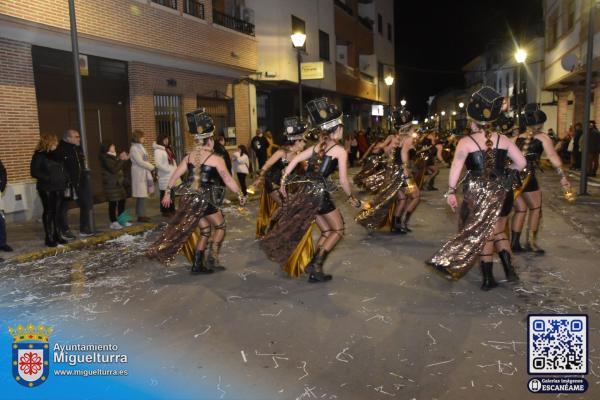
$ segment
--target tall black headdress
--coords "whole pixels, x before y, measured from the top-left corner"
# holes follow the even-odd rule
[[[342,117],[343,113],[338,109],[336,105],[328,102],[327,98],[320,98],[309,101],[306,105],[306,107],[308,114],[313,126],[319,126],[322,130],[326,131],[330,130],[343,123]]]
[[[490,87],[488,86],[484,86],[472,94],[470,101],[467,107],[467,113],[469,117],[479,123],[485,124],[493,122],[500,116],[503,103],[503,99],[502,95]]]
[[[284,135],[287,141],[294,141],[299,140],[304,138],[309,126],[307,122],[295,116],[293,117],[288,117],[284,119],[284,126],[285,128]]]
[[[407,127],[407,125],[412,124],[412,117],[411,112],[404,108],[396,108],[392,113],[393,124],[395,129],[401,129]]]
[[[547,116],[543,111],[539,109],[539,105],[536,103],[529,103],[525,105],[521,115],[523,119],[526,126],[532,126],[542,124],[547,120]]]
[[[215,129],[214,122],[211,116],[206,113],[204,108],[200,108],[186,114],[186,118],[188,123],[189,132],[193,135],[199,139],[205,139],[213,136]]]

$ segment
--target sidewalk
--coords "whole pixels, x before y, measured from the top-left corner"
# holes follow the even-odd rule
[[[125,234],[138,234],[156,227],[159,223],[164,222],[165,218],[161,216],[158,201],[155,197],[147,200],[147,214],[151,219],[151,223],[135,223],[135,199],[127,199],[127,209],[134,219],[132,226],[118,230],[109,229],[108,208],[108,203],[102,203],[94,205],[94,213],[96,232],[94,236],[79,239],[79,208],[69,209],[69,224],[77,239],[70,241],[67,245],[50,248],[45,246],[43,226],[39,218],[28,221],[7,221],[7,242],[15,250],[11,252],[0,252],[0,257],[8,261],[23,262],[95,245]]]
[[[79,208],[69,210],[69,222],[72,232],[76,235],[77,239],[70,242],[66,245],[53,248],[46,247],[44,243],[44,236],[43,225],[39,219],[27,221],[7,221],[7,230],[8,244],[15,250],[11,252],[0,252],[0,257],[8,261],[21,262],[30,261],[70,251],[82,249],[86,247],[97,245],[125,234],[136,235],[155,228],[168,220],[161,215],[158,197],[154,197],[147,200],[146,204],[147,216],[151,218],[151,223],[137,223],[135,215],[135,199],[131,198],[127,199],[127,210],[134,220],[132,226],[118,230],[109,229],[108,206],[107,202],[94,205],[94,213],[96,232],[94,236],[83,238],[78,237],[79,217]],[[227,198],[236,205],[237,201],[229,192]],[[249,197],[249,201],[253,201],[258,198],[259,193]]]

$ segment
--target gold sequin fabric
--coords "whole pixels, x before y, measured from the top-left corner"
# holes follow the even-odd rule
[[[386,176],[388,169],[392,164],[391,162],[387,162],[384,157],[380,163],[380,167],[374,171],[367,177],[364,179],[363,188],[372,193],[377,193],[381,188],[384,185]]]
[[[460,210],[459,221],[459,232],[444,244],[440,249],[427,263],[446,273],[450,277],[457,280],[464,276],[471,268],[483,250],[487,240],[491,239],[507,192],[501,182],[495,179],[473,178],[466,181],[463,187],[464,197]]]
[[[323,197],[327,192],[325,184],[325,180],[311,180],[307,179],[301,182],[297,181],[295,184],[297,189],[293,193],[289,193],[281,208],[278,209],[273,217],[274,223],[272,228],[263,238],[260,243],[260,246],[270,260],[276,262],[284,267],[304,237],[306,232],[314,221]]]
[[[175,257],[198,226],[199,222],[205,215],[206,210],[209,205],[213,196],[211,188],[200,188],[196,191],[189,188],[184,191],[176,213],[169,222],[158,238],[149,248],[146,253],[147,257],[156,259],[162,263],[169,264]]]
[[[353,181],[355,185],[361,188],[365,189],[367,188],[365,182],[372,175],[385,169],[382,155],[372,155],[367,158],[364,163],[360,171],[354,176]]]
[[[367,209],[362,209],[354,219],[359,224],[370,230],[374,230],[379,229],[385,225],[387,221],[390,208],[394,205],[397,198],[398,192],[407,186],[407,178],[404,176],[402,167],[395,163],[387,168],[386,173],[383,180],[384,182],[380,188],[378,193],[370,203],[371,207]]]

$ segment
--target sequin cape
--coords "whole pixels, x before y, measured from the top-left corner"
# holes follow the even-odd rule
[[[191,189],[190,184],[181,189],[182,196],[176,213],[171,219],[156,241],[150,246],[146,253],[147,257],[156,259],[161,262],[167,264],[171,263],[187,241],[196,230],[200,220],[204,217],[207,209],[211,204],[218,209],[218,204],[213,204],[215,196],[213,192],[218,189],[216,186],[202,187],[196,190]]]
[[[384,170],[385,166],[384,157],[380,154],[375,154],[368,157],[365,161],[360,171],[353,177],[353,181],[355,185],[361,188],[366,189],[365,181],[371,176],[380,171]]]
[[[497,151],[507,152],[498,148],[496,143],[496,148],[491,152],[491,156],[485,155],[485,170],[480,173],[467,173],[463,186],[464,196],[459,215],[459,230],[457,234],[445,243],[442,247],[427,263],[445,274],[449,277],[457,280],[466,275],[482,252],[487,241],[493,237],[494,228],[498,219],[508,191],[505,181],[506,176],[501,174],[499,169],[493,170],[498,162]]]
[[[355,218],[355,222],[370,230],[375,230],[384,227],[388,221],[390,210],[394,205],[397,198],[398,192],[407,186],[407,179],[404,175],[402,166],[397,164],[393,164],[387,167],[383,184],[371,203],[371,207],[360,211]]]

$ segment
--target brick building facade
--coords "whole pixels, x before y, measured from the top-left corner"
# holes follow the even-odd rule
[[[243,78],[256,71],[258,58],[253,26],[213,9],[213,2],[205,0],[113,0],[93,1],[75,0],[80,53],[90,59],[89,75],[82,76],[89,152],[93,179],[99,175],[94,169],[99,143],[108,137],[126,149],[131,131],[140,128],[146,133],[148,154],[152,157],[151,143],[164,125],[160,124],[157,99],[167,99],[172,112],[170,129],[180,137],[184,153],[192,146],[184,119],[184,114],[205,103],[225,109],[220,133],[228,134],[235,126],[235,137],[228,138],[228,144],[249,144],[252,129],[256,126],[255,91],[253,85]],[[0,5],[0,92],[0,157],[8,169],[9,185],[4,198],[5,211],[30,217],[40,212],[33,182],[29,172],[29,163],[41,130],[51,130],[60,135],[65,128],[77,126],[72,78],[72,67],[68,66],[71,49],[68,2],[61,0],[41,0],[33,3],[9,0],[1,0]],[[68,83],[61,87],[52,82],[55,78]],[[96,200],[101,200],[99,185],[95,184]],[[125,93],[118,93],[119,84],[125,88]],[[115,78],[118,71],[120,82]]]

